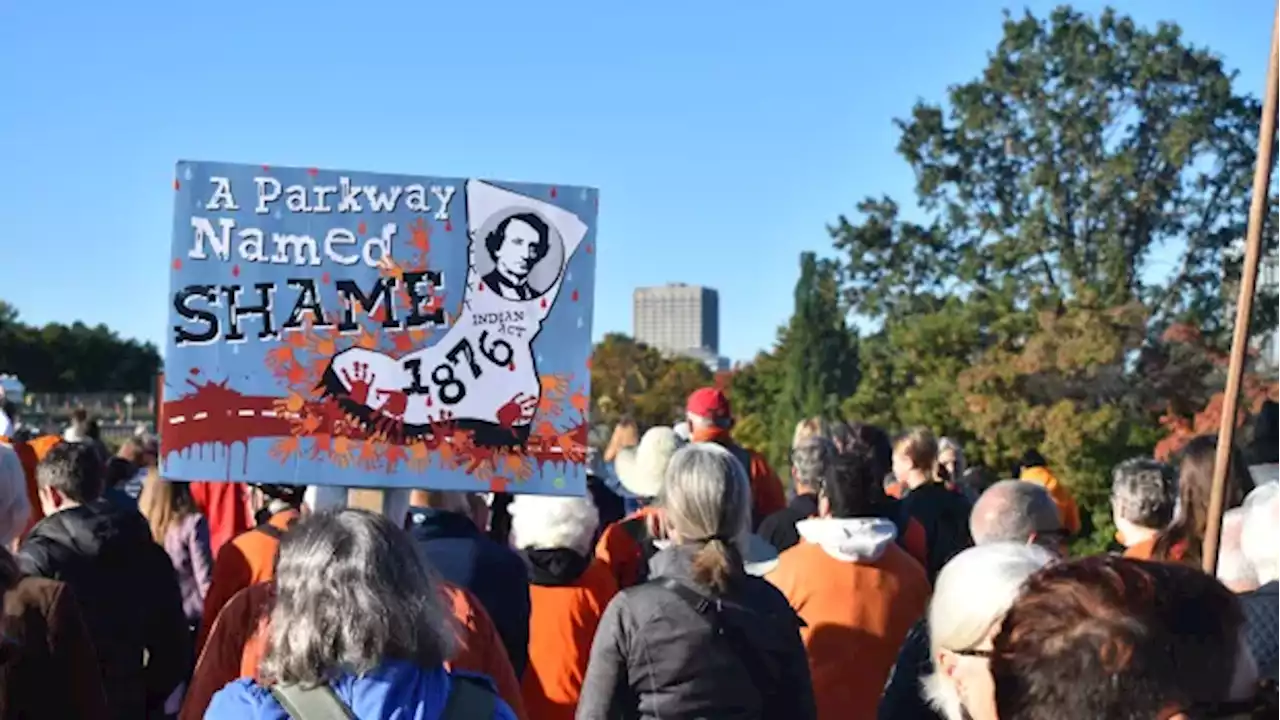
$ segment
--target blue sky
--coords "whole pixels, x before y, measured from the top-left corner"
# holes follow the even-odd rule
[[[601,190],[595,332],[630,331],[632,289],[672,281],[710,285],[721,292],[722,353],[743,360],[769,344],[789,313],[800,250],[831,248],[824,226],[867,194],[909,195],[911,172],[893,151],[897,138],[890,120],[906,113],[917,98],[940,99],[947,85],[972,78],[999,37],[1001,2],[959,2],[668,2],[427,2],[404,0],[357,5],[326,0],[90,3],[9,2],[0,21],[0,160],[0,298],[15,304],[28,322],[105,322],[123,334],[164,344],[174,161],[196,159],[591,185]],[[1144,23],[1175,19],[1191,40],[1222,52],[1244,90],[1260,95],[1274,4],[1263,0],[1147,0],[1118,5]],[[1031,2],[1037,14],[1055,3]],[[1076,3],[1095,12],[1102,3]]]

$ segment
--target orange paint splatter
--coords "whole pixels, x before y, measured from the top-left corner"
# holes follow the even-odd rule
[[[357,234],[364,235],[367,231],[367,225],[363,220],[358,223],[357,228]]]
[[[180,179],[175,178],[173,183],[173,187],[175,191],[176,191],[180,190],[181,184],[179,180]]]
[[[508,480],[504,478],[495,476],[489,480],[489,487],[491,492],[505,492],[509,484]]]

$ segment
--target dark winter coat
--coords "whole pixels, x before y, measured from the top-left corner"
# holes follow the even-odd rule
[[[172,691],[188,677],[193,661],[192,640],[172,564],[164,549],[154,542],[144,519],[135,511],[121,511],[103,500],[59,511],[36,524],[23,544],[18,558],[25,574],[66,582],[74,593],[95,648],[112,717],[131,720],[159,715]]]
[[[763,663],[773,670],[771,687],[763,687],[739,648],[724,634],[717,634],[710,619],[661,583],[669,577],[704,595],[710,591],[691,580],[692,546],[673,546],[652,558],[649,582],[624,590],[609,603],[596,634],[576,716],[579,720],[684,718],[765,719],[765,694],[770,694],[789,720],[811,720],[817,714],[804,647],[800,639],[799,620],[781,593],[765,580],[741,574],[721,603],[733,614],[736,636],[752,652],[756,667]]]

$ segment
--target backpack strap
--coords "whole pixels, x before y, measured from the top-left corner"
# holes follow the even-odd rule
[[[270,537],[278,541],[283,537],[284,531],[277,527],[268,523],[264,523],[255,527],[254,530]]]
[[[270,689],[271,694],[292,720],[356,720],[350,709],[338,696],[326,682],[313,687],[307,687],[297,684],[275,684]]]
[[[484,679],[451,673],[451,687],[448,699],[439,720],[486,720],[493,717],[497,706],[497,697],[491,686]]]

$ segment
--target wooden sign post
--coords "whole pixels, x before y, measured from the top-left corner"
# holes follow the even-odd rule
[[[1277,121],[1277,86],[1280,81],[1277,70],[1280,36],[1280,7],[1274,22],[1259,140],[1243,264],[1236,309],[1236,318],[1226,386],[1224,395],[1202,558],[1203,570],[1210,575],[1216,574],[1229,465],[1233,443],[1239,396],[1247,350],[1256,279],[1261,254],[1262,236],[1269,195]]]

